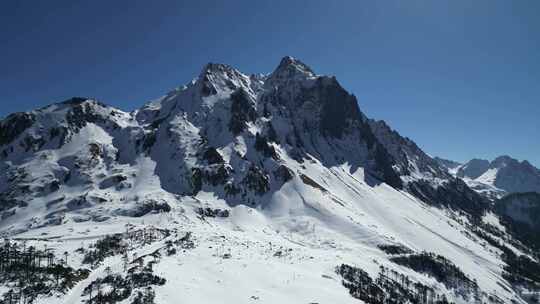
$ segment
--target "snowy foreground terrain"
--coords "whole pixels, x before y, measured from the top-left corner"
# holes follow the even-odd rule
[[[0,246],[0,303],[395,303],[523,303],[535,300],[540,275],[534,246],[514,235],[504,226],[488,198],[478,194],[421,150],[411,140],[400,136],[383,122],[370,120],[359,110],[355,97],[347,93],[333,77],[316,75],[309,67],[294,58],[285,57],[273,74],[247,76],[226,65],[208,64],[196,80],[129,114],[87,98],[76,98],[33,111],[9,115],[0,123],[0,231],[6,240]],[[522,263],[528,267],[508,267]]]

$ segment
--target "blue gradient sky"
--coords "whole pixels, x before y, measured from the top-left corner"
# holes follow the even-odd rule
[[[504,153],[540,166],[540,1],[477,0],[431,1],[193,1],[189,4],[181,1],[6,1],[0,3],[0,117],[15,111],[28,110],[74,96],[90,96],[126,110],[131,110],[194,78],[207,61],[228,63],[247,73],[271,72],[283,55],[290,55],[301,59],[319,73],[335,75],[344,86],[358,97],[361,110],[371,117],[385,120],[402,134],[413,139],[428,153],[461,161],[474,157],[491,158]]]

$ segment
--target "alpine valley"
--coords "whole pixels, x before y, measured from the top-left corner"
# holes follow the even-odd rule
[[[492,161],[473,160],[465,164],[432,157],[382,121],[369,119],[361,110],[355,96],[348,93],[334,77],[319,75],[299,60],[286,56],[272,73],[265,75],[247,75],[225,64],[207,64],[195,80],[129,113],[89,98],[76,97],[29,112],[12,114],[0,121],[0,232],[4,239],[0,246],[0,303],[120,303],[125,304],[224,303],[536,303],[540,289],[540,171],[528,163],[502,157]]]

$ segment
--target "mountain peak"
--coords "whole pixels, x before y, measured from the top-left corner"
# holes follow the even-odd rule
[[[234,68],[226,64],[208,62],[208,63],[204,65],[200,74],[200,76],[203,76],[210,73],[217,73],[230,71],[235,70]]]
[[[86,97],[72,97],[64,101],[58,103],[61,104],[72,105],[84,103],[86,101],[90,99]]]
[[[520,164],[519,163],[517,160],[507,155],[503,155],[494,159],[490,164],[492,168],[500,168],[505,167],[511,164],[516,165]]]
[[[197,80],[201,83],[201,91],[204,96],[214,95],[219,91],[225,89],[234,90],[242,86],[247,86],[247,81],[248,77],[236,69],[229,65],[217,63],[207,63],[203,68]]]
[[[284,56],[280,61],[279,67],[280,66],[297,65],[304,65],[304,66],[306,65],[299,60],[291,56]]]
[[[284,56],[281,60],[278,66],[270,76],[269,78],[272,80],[284,80],[294,78],[308,78],[315,77],[315,74],[311,68],[300,60],[290,56]]]
[[[487,160],[483,159],[473,158],[462,166],[457,172],[457,176],[461,178],[468,177],[466,178],[474,179],[478,178],[488,170],[490,166],[490,162]]]
[[[312,69],[307,65],[300,60],[295,58],[291,56],[286,56],[281,59],[280,63],[277,68],[276,71],[286,69],[291,69],[291,68],[304,73],[314,75],[314,73]]]
[[[44,107],[38,109],[38,112],[46,112],[57,111],[65,109],[71,109],[81,107],[90,107],[107,108],[111,107],[101,102],[95,98],[89,97],[82,97],[76,96],[70,98],[63,101],[57,102]]]
[[[458,177],[464,177],[468,178],[467,182],[476,189],[480,189],[487,194],[496,197],[503,195],[507,193],[538,191],[540,190],[540,170],[531,165],[528,161],[520,161],[508,155],[500,155],[492,161],[481,159],[473,159],[462,166],[461,165],[456,173]]]

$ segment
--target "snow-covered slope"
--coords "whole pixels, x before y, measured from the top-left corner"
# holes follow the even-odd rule
[[[409,140],[400,136],[383,122],[370,120],[361,111],[355,97],[342,88],[334,77],[318,75],[302,61],[286,56],[274,71],[266,76],[246,75],[225,64],[207,64],[196,79],[129,114],[87,98],[76,98],[27,113],[12,114],[0,123],[0,231],[7,239],[5,254],[28,250],[53,254],[52,273],[50,282],[47,268],[31,268],[23,279],[36,274],[47,287],[24,289],[18,276],[5,276],[0,262],[0,273],[5,279],[1,291],[4,300],[18,292],[38,303],[91,303],[113,299],[118,303],[376,303],[355,291],[358,287],[345,272],[335,270],[343,263],[364,270],[373,280],[388,301],[392,296],[388,284],[399,284],[420,302],[445,298],[456,303],[486,302],[499,303],[524,303],[525,296],[516,292],[518,283],[508,280],[503,251],[533,257],[531,251],[506,232],[483,199]],[[408,264],[416,259],[426,259],[434,268],[428,269]],[[437,255],[422,255],[423,250]]]
[[[370,125],[375,136],[388,152],[393,160],[393,168],[399,175],[404,184],[404,189],[418,198],[425,202],[435,206],[442,206],[462,211],[476,218],[480,218],[485,212],[488,207],[488,203],[483,197],[472,190],[460,179],[450,174],[447,168],[421,150],[411,139],[401,136],[397,131],[392,129],[383,121],[378,121],[370,120]]]

